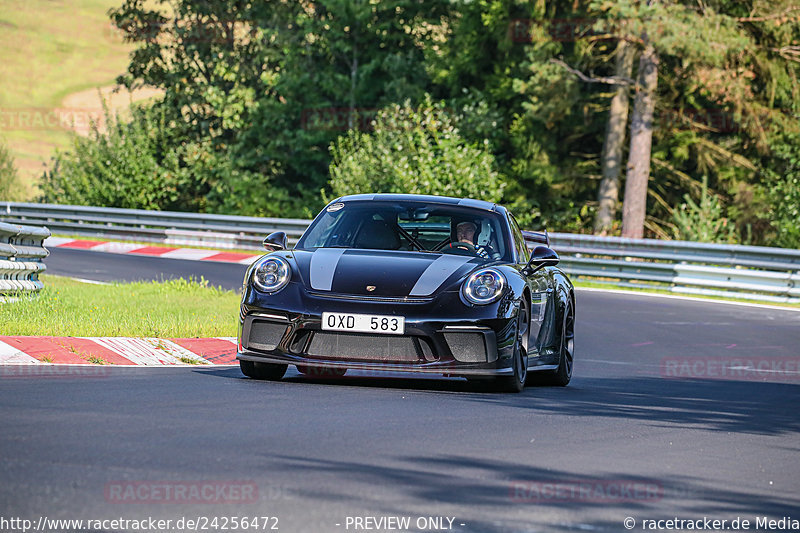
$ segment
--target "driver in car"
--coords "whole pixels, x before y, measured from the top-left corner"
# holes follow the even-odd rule
[[[470,246],[478,256],[488,259],[493,259],[498,254],[488,245],[476,245],[475,238],[477,231],[477,227],[474,223],[467,221],[459,223],[456,227],[456,231],[457,243],[451,244],[452,247],[457,247],[459,243],[465,244]]]

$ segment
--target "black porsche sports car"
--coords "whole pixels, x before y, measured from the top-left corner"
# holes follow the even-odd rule
[[[245,276],[240,314],[237,356],[243,373],[251,378],[278,380],[284,376],[288,365],[296,365],[300,373],[342,375],[349,369],[433,373],[492,381],[502,391],[519,392],[530,381],[563,386],[570,382],[573,365],[575,304],[573,285],[557,266],[559,256],[549,248],[547,233],[522,232],[512,214],[502,206],[478,200],[399,194],[365,194],[338,198],[325,207],[290,251],[285,232],[272,233],[263,243],[270,252],[251,265]],[[530,252],[525,239],[539,244]]]

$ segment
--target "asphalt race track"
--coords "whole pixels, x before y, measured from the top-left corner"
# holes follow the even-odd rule
[[[246,266],[242,264],[186,260],[88,251],[64,248],[50,248],[50,255],[46,260],[47,274],[52,274],[96,281],[108,282],[115,281],[144,281],[194,277],[198,279],[203,276],[213,285],[217,285],[226,289],[235,290],[241,288]]]
[[[603,292],[577,292],[576,363],[574,381],[565,389],[529,387],[520,395],[492,394],[458,379],[414,379],[357,374],[333,381],[302,378],[292,369],[283,383],[260,382],[244,378],[237,368],[109,368],[106,372],[44,377],[0,377],[0,498],[3,516],[85,519],[188,519],[277,516],[279,532],[402,531],[450,531],[488,533],[540,531],[626,531],[623,521],[630,516],[639,532],[644,519],[749,519],[751,531],[760,517],[800,519],[800,373],[800,312]],[[47,261],[49,273],[92,279],[151,279],[192,274],[229,288],[239,288],[244,267],[57,249]],[[223,496],[190,500],[167,495],[205,485],[223,486]],[[409,529],[367,528],[363,517],[391,517],[410,517]],[[753,364],[772,371],[760,373],[745,370]],[[438,525],[427,518],[450,517]]]

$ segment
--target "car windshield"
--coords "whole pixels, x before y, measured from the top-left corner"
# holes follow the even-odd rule
[[[494,212],[461,206],[412,202],[351,201],[329,205],[314,221],[297,244],[297,249],[338,248],[397,250],[427,253],[446,253],[479,257],[489,260],[509,260],[510,252],[501,216]]]

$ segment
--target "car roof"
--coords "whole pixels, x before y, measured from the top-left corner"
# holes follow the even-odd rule
[[[330,203],[357,201],[409,201],[461,206],[503,213],[505,210],[503,207],[491,202],[480,200],[465,198],[458,198],[441,196],[408,194],[377,193],[375,194],[365,194],[349,195],[338,198]]]

